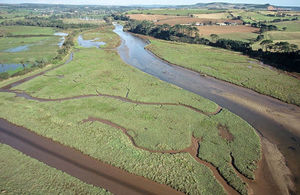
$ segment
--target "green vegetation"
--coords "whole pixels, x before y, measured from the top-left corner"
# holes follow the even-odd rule
[[[127,136],[120,130],[99,122],[83,123],[82,120],[90,117],[103,118],[126,128],[137,146],[159,151],[170,150],[181,150],[190,146],[192,134],[202,138],[203,143],[210,142],[214,139],[220,153],[227,157],[231,154],[235,160],[235,165],[239,171],[251,179],[256,166],[253,162],[257,162],[260,157],[260,142],[253,128],[239,118],[225,110],[215,116],[215,122],[227,125],[235,138],[222,149],[224,141],[215,130],[207,131],[206,121],[212,121],[210,117],[182,106],[168,105],[145,105],[127,102],[112,98],[104,97],[92,97],[53,102],[38,102],[17,97],[12,94],[0,93],[1,104],[0,102],[1,117],[61,143],[75,148],[89,155],[138,175],[169,185],[174,188],[190,194],[224,194],[224,190],[207,167],[197,162],[192,156],[187,153],[170,154],[152,153],[135,147]],[[207,112],[213,112],[217,110],[217,105],[208,100],[177,87],[159,80],[132,67],[127,65],[121,60],[116,51],[91,48],[79,48],[72,62],[16,87],[14,89],[23,90],[35,97],[48,98],[59,98],[76,96],[86,94],[95,94],[99,93],[125,97],[135,101],[171,103],[180,103],[190,105]],[[230,184],[242,193],[246,192],[246,185],[242,183],[230,165],[223,167],[228,161],[224,161],[208,157],[200,152],[199,157],[213,163]],[[92,38],[100,36],[107,37],[112,36],[111,31],[99,30],[98,34],[91,30],[82,36]],[[213,148],[206,152],[214,151]],[[250,144],[244,140],[250,140]],[[58,78],[57,75],[64,75]]]
[[[289,103],[300,105],[300,81],[297,79],[264,66],[260,65],[257,60],[244,56],[239,53],[217,48],[201,45],[178,43],[156,40],[151,40],[152,45],[147,46],[150,50],[160,57],[172,63],[195,70],[226,81],[252,89],[263,94],[269,95]]]
[[[131,10],[126,12],[126,14],[152,14],[167,15],[171,15],[186,16],[194,14],[202,14],[217,13],[226,12],[223,10],[217,10],[199,9],[149,9],[147,10]]]
[[[276,25],[279,29],[281,31],[270,31],[263,33],[265,40],[271,40],[275,43],[280,42],[287,42],[291,44],[294,44],[298,46],[299,49],[300,47],[300,21],[287,21],[283,22],[273,23],[273,25]],[[260,46],[260,42],[253,44],[252,48],[256,49],[263,48]]]
[[[212,163],[213,165],[217,167],[220,172],[234,187],[236,189],[242,194],[246,194],[245,188],[245,184],[235,173],[235,169],[229,164],[234,163],[235,167],[237,167],[239,171],[249,178],[254,178],[253,172],[256,168],[256,162],[252,159],[258,159],[258,155],[260,152],[259,137],[251,130],[252,128],[250,125],[243,121],[238,117],[228,111],[223,111],[219,114],[206,119],[200,122],[201,129],[195,132],[195,136],[202,138],[200,144],[198,157]],[[220,134],[220,130],[218,129],[220,125],[226,127],[232,135],[232,140],[225,139],[218,135]],[[247,143],[247,147],[256,148],[257,150],[248,151],[238,150],[242,142]],[[249,139],[243,136],[245,134],[251,135]],[[230,154],[234,158],[234,162],[232,162]],[[248,165],[245,168],[245,162]]]
[[[287,28],[283,31],[290,32],[299,32],[300,30],[300,21],[284,21],[286,22],[282,22],[274,23],[274,25],[275,25],[279,28],[283,30],[284,26],[285,27]]]
[[[292,16],[274,16],[266,15],[257,11],[254,11],[234,10],[232,13],[233,16],[242,20],[247,23],[264,22],[273,22],[273,21],[286,19],[287,20],[291,20],[298,17]]]
[[[48,35],[50,36],[54,34],[55,32],[54,28],[46,27],[40,28],[42,27],[28,26],[22,26],[16,25],[18,26],[1,26],[0,29],[0,35],[3,34],[7,36],[12,36],[29,35]]]
[[[0,63],[5,64],[16,63],[20,63],[24,62],[25,63],[39,61],[43,59],[49,61],[57,55],[58,45],[57,45],[59,41],[60,37],[56,36],[48,36],[44,37],[12,37],[0,38]],[[12,48],[15,48],[19,46],[25,46],[23,45],[28,45],[28,49],[24,51],[16,52],[6,52],[5,50]]]
[[[100,27],[100,28],[89,31],[83,34],[83,38],[86,40],[92,40],[97,39],[97,41],[101,41],[107,43],[101,48],[110,49],[115,48],[120,45],[120,40],[118,36],[118,35],[113,32],[112,31],[114,27],[110,26],[106,26],[104,27]]]
[[[0,173],[1,171],[0,178],[1,193],[6,194],[112,194],[101,188],[98,188],[88,184],[84,183],[78,179],[71,176],[61,171],[57,170],[42,163],[37,160],[33,159],[6,145],[0,143]]]
[[[232,33],[228,34],[218,34],[218,38],[225,39],[227,39],[239,41],[250,42],[255,39],[259,35],[256,33]],[[205,36],[205,38],[209,39],[211,37],[209,36]]]

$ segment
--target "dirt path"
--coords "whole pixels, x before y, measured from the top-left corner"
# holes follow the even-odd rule
[[[87,183],[102,187],[115,194],[127,195],[146,194],[184,194],[171,188],[166,185],[160,184],[140,176],[137,176],[88,156],[76,150],[66,146],[64,146],[47,138],[38,135],[22,127],[17,126],[3,119],[0,119],[0,142],[9,145],[25,154],[49,165],[65,172]]]

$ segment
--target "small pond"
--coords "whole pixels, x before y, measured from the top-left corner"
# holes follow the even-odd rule
[[[0,73],[9,71],[13,71],[21,67],[23,68],[23,64],[0,64]],[[25,64],[25,67],[29,65],[27,64]]]
[[[69,35],[67,34],[69,33],[57,32],[53,34],[56,36],[61,36],[60,42],[58,44],[59,47],[63,47],[62,46],[65,40],[65,37]]]
[[[22,45],[24,46],[20,46],[13,48],[9,48],[11,49],[4,50],[4,52],[14,53],[28,50],[28,47],[31,45]]]
[[[87,48],[94,47],[100,48],[101,45],[105,45],[107,43],[103,42],[100,42],[96,41],[100,38],[98,38],[91,40],[84,40],[82,36],[83,35],[79,35],[78,40],[78,44],[83,47]]]

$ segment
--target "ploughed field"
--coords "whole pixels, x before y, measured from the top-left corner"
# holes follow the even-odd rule
[[[124,63],[114,49],[120,42],[119,37],[113,32],[111,27],[83,32],[82,38],[106,42],[102,48],[87,48],[77,45],[71,62],[47,72],[33,79],[13,87],[5,87],[0,90],[0,117],[19,125],[27,128],[36,133],[72,147],[95,158],[129,172],[169,186],[175,189],[188,194],[215,194],[236,193],[247,194],[247,186],[243,177],[254,179],[254,172],[261,157],[261,146],[259,137],[251,126],[239,117],[208,100],[142,72]],[[4,86],[15,80],[15,78],[8,81],[1,82],[0,86]]]

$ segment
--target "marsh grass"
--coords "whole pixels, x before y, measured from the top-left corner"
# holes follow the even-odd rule
[[[35,159],[29,157],[25,155],[5,144],[0,144],[0,183],[1,193],[6,194],[100,194],[104,195],[112,194],[105,190],[83,182],[78,179],[67,174],[61,171],[44,164]]]

